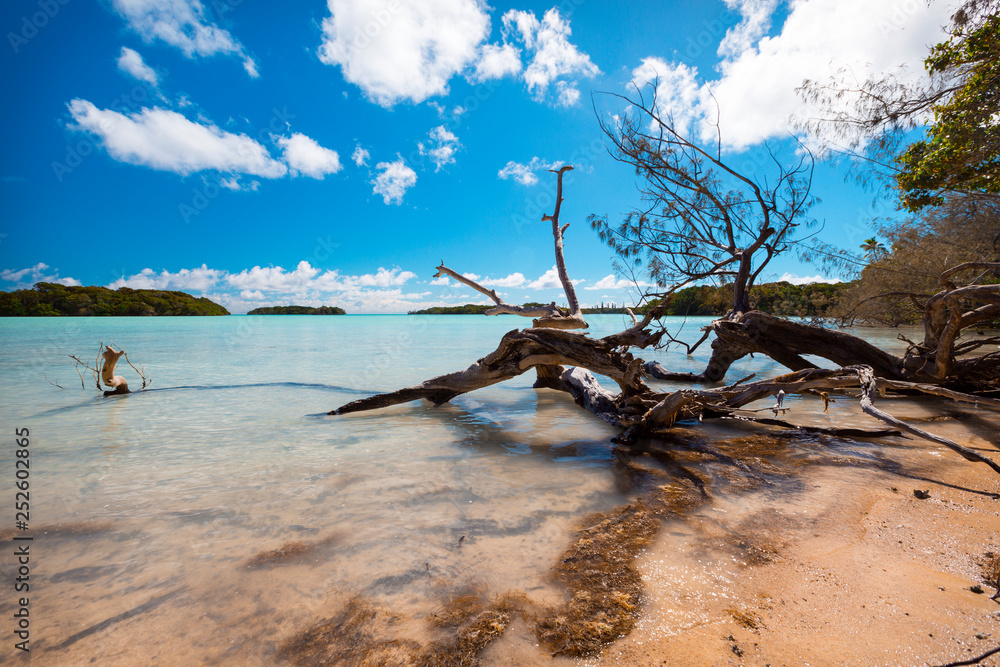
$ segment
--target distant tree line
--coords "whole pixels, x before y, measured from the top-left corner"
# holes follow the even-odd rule
[[[755,309],[779,316],[802,317],[833,317],[842,314],[838,308],[845,293],[853,287],[855,283],[817,283],[797,286],[787,282],[776,282],[753,286],[750,292],[750,304]],[[719,316],[725,314],[732,303],[733,295],[732,283],[720,286],[704,285],[685,288],[674,293],[669,299],[665,307],[667,316]],[[410,312],[410,314],[483,314],[494,306],[488,305],[467,304],[462,306],[436,307]],[[625,314],[625,306],[603,305],[599,307],[582,309],[584,314]],[[660,301],[654,301],[632,309],[638,314],[644,314]],[[542,305],[530,301],[525,306]]]
[[[17,316],[201,316],[230,314],[224,307],[204,297],[197,298],[181,291],[146,290],[123,287],[116,290],[98,286],[67,286],[53,283],[39,282],[33,288],[0,293],[0,316],[8,317]]]
[[[749,293],[750,305],[752,309],[778,316],[793,317],[832,317],[840,314],[839,306],[843,297],[854,283],[817,283],[797,285],[782,281],[751,286]],[[732,304],[733,294],[732,283],[720,286],[704,285],[685,288],[673,294],[665,304],[665,316],[719,316],[725,314]],[[637,311],[644,314],[660,302],[654,301],[640,307]]]
[[[330,306],[313,307],[293,305],[285,306],[263,307],[254,309],[248,312],[248,315],[345,315],[346,311],[340,307]]]

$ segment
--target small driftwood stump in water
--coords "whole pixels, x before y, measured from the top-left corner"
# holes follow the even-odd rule
[[[105,346],[102,341],[93,367],[83,361],[74,355],[69,355],[77,364],[76,368],[81,380],[81,386],[85,388],[84,376],[80,370],[81,366],[92,372],[96,387],[99,391],[103,391],[105,396],[131,393],[125,378],[115,374],[116,366],[120,358],[124,357],[125,361],[140,377],[142,381],[141,389],[145,389],[151,382],[151,378],[147,374],[144,367],[136,368],[129,360],[126,352],[113,344]],[[102,383],[108,390],[102,390]]]
[[[105,395],[112,394],[125,394],[130,393],[127,383],[124,377],[115,375],[115,367],[119,358],[124,354],[124,351],[113,349],[107,345],[102,355],[103,363],[101,367],[101,379],[104,385],[113,388],[109,391],[105,391]]]

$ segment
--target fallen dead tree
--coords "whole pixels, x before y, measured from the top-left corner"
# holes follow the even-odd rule
[[[538,377],[535,385],[567,392],[582,407],[623,432],[614,441],[627,446],[643,438],[664,437],[677,422],[710,419],[734,419],[796,429],[788,421],[758,417],[759,410],[748,405],[775,396],[774,416],[784,411],[781,400],[788,394],[820,394],[826,402],[830,392],[859,390],[862,411],[892,426],[893,430],[872,431],[810,428],[828,434],[879,437],[904,431],[952,449],[970,461],[985,463],[1000,474],[1000,465],[970,449],[902,422],[874,405],[875,392],[932,395],[1000,410],[999,399],[959,391],[947,385],[952,375],[939,370],[944,366],[964,378],[975,376],[979,389],[992,389],[1000,383],[994,364],[1000,363],[1000,353],[965,359],[915,366],[913,353],[898,358],[851,334],[787,320],[756,311],[730,314],[713,323],[713,355],[704,373],[671,373],[656,362],[645,362],[629,351],[658,345],[667,331],[651,326],[660,316],[660,308],[651,308],[642,321],[623,331],[600,339],[566,329],[587,328],[563,258],[563,234],[569,225],[559,225],[564,173],[572,169],[568,164],[557,171],[557,195],[554,214],[542,217],[552,225],[558,271],[570,309],[547,306],[528,308],[506,304],[497,293],[441,264],[437,276],[447,275],[488,296],[497,305],[486,314],[511,313],[534,318],[532,328],[507,332],[495,350],[463,370],[429,379],[418,385],[353,401],[331,411],[330,415],[343,415],[425,399],[438,406],[457,396],[510,379],[535,369]],[[684,389],[664,394],[649,387],[643,376],[664,380],[719,382],[734,361],[753,352],[765,354],[794,372],[774,378],[707,389]],[[945,305],[960,303],[946,294],[935,302],[933,324],[928,325],[928,341],[951,335],[948,354],[954,354],[954,333],[947,333],[969,322],[982,321],[1000,307],[1000,285],[972,291],[988,303],[970,315]],[[840,369],[821,369],[802,357],[806,354],[820,355],[841,365]],[[619,386],[618,394],[603,389],[594,374],[610,378]],[[961,290],[945,280],[963,268],[993,268],[978,266],[957,268],[941,279],[947,290]],[[933,348],[926,340],[924,346],[910,346],[919,353]],[[991,305],[994,291],[999,304]],[[981,368],[979,375],[969,368]]]
[[[867,439],[900,436],[905,432],[951,449],[968,461],[982,463],[1000,474],[1000,465],[977,451],[918,428],[875,406],[875,398],[889,394],[933,396],[1000,411],[1000,398],[960,391],[930,372],[906,373],[907,362],[849,334],[788,321],[755,311],[731,314],[713,323],[713,355],[707,371],[699,375],[672,373],[633,354],[672,339],[658,323],[662,307],[652,307],[642,320],[621,332],[595,339],[579,329],[587,328],[563,261],[563,234],[569,225],[559,225],[563,175],[571,166],[558,171],[558,193],[554,215],[543,218],[552,222],[557,264],[569,306],[526,308],[505,303],[500,295],[440,263],[437,271],[477,290],[497,304],[487,314],[511,313],[534,318],[533,327],[506,332],[496,349],[465,369],[426,380],[417,385],[356,400],[331,411],[330,415],[347,415],[424,399],[438,406],[460,395],[536,371],[535,387],[567,392],[579,406],[620,431],[611,441],[622,475],[656,480],[656,487],[622,510],[595,517],[595,525],[580,532],[552,573],[573,594],[567,603],[537,615],[536,632],[540,641],[556,654],[589,655],[631,631],[639,612],[641,582],[632,562],[637,552],[655,536],[659,519],[677,518],[685,507],[695,506],[709,498],[708,481],[674,460],[675,452],[685,451],[725,465],[746,485],[766,484],[757,455],[743,456],[720,443],[696,442],[690,438],[691,426],[710,419],[756,424],[765,429]],[[827,404],[832,394],[854,394],[863,412],[887,425],[888,429],[826,428],[798,425],[788,420],[784,397],[794,394],[818,395]],[[752,376],[725,386],[659,391],[646,378],[707,382],[722,379],[734,360],[751,353],[764,353],[791,369],[786,375],[753,381]],[[823,347],[842,367],[822,370],[803,358]],[[607,390],[597,379],[598,374],[616,383],[617,392]],[[471,660],[482,647],[478,644],[467,650]],[[635,462],[646,456],[653,465]]]

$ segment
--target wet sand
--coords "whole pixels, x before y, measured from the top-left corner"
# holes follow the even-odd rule
[[[984,583],[985,553],[1000,553],[1000,485],[1000,477],[984,465],[969,463],[948,451],[909,440],[887,454],[901,465],[895,472],[824,466],[804,471],[805,490],[788,502],[777,502],[759,492],[736,498],[719,498],[687,520],[671,523],[640,559],[639,568],[648,591],[642,619],[630,636],[611,646],[586,665],[900,665],[940,665],[972,659],[1000,646],[1000,604],[990,599],[997,589]],[[997,448],[982,437],[970,436],[963,441],[996,459]],[[1000,666],[1000,653],[980,663]],[[927,499],[916,498],[914,490],[930,492]],[[969,590],[978,585],[984,593]]]

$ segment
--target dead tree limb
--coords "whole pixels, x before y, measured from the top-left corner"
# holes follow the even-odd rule
[[[558,226],[562,200],[562,182],[564,173],[573,169],[571,165],[565,165],[557,171],[549,170],[557,174],[557,195],[554,214],[542,216],[542,221],[551,221],[554,241],[556,268],[569,304],[568,310],[558,307],[554,302],[544,306],[520,306],[506,303],[495,290],[488,289],[475,281],[446,266],[443,261],[437,268],[436,278],[447,276],[483,294],[493,301],[496,306],[485,312],[486,315],[511,314],[534,318],[533,326],[539,328],[574,329],[585,329],[589,327],[584,319],[575,291],[574,286],[567,273],[563,252],[563,235],[569,224]]]
[[[555,247],[556,268],[566,296],[570,314],[564,318],[558,318],[553,320],[543,317],[535,322],[536,327],[577,328],[586,329],[589,325],[584,321],[573,283],[570,279],[566,268],[563,250],[563,236],[570,223],[560,226],[559,217],[563,200],[562,194],[564,173],[573,169],[572,165],[564,165],[558,171],[550,170],[557,174],[557,193],[553,215],[543,215],[542,221],[551,221]],[[573,322],[575,326],[567,326],[568,322]]]
[[[862,409],[865,413],[899,429],[947,447],[958,453],[964,458],[969,461],[985,463],[995,471],[1000,474],[1000,465],[975,451],[958,444],[946,438],[922,430],[896,418],[875,407],[873,403],[874,397],[877,391],[877,382],[870,367],[864,366],[855,367],[862,388],[861,405]]]
[[[533,328],[524,330],[514,330],[505,334],[496,350],[464,370],[430,379],[419,385],[351,402],[329,413],[338,415],[390,406],[423,398],[439,405],[459,395],[512,378],[538,366],[580,366],[615,380],[626,395],[649,392],[642,379],[629,365],[633,360],[631,355],[600,339],[595,340],[576,333],[546,328]],[[606,405],[600,396],[595,396],[590,402],[594,405]],[[577,378],[578,391],[582,392],[585,383]]]
[[[457,281],[466,285],[490,298],[497,305],[484,313],[489,316],[503,314],[513,314],[526,317],[549,318],[560,318],[565,317],[569,314],[554,303],[544,306],[524,306],[508,304],[499,296],[495,290],[489,290],[472,280],[445,266],[443,262],[437,267],[437,272],[433,277],[449,276]]]

